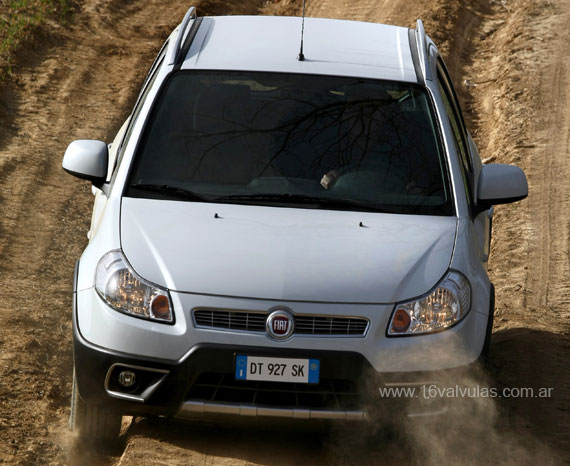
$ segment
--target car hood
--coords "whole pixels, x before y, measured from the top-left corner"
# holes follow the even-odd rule
[[[217,204],[124,198],[121,211],[121,245],[127,259],[140,276],[160,286],[181,292],[279,300],[367,303],[391,303],[416,297],[430,290],[448,269],[453,252],[457,221],[455,217],[420,216],[228,204]]]

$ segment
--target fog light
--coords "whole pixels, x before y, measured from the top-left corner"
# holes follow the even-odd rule
[[[118,378],[119,383],[124,387],[127,388],[131,387],[135,384],[136,380],[136,376],[134,372],[127,370],[120,372]]]

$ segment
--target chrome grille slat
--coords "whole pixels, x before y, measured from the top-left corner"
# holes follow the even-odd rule
[[[351,336],[353,337],[364,336],[368,327],[368,319],[356,317],[294,315],[295,329],[294,334],[311,335]],[[195,323],[197,327],[231,330],[236,330],[256,332],[265,332],[265,325],[268,313],[214,309],[195,309],[193,313]]]

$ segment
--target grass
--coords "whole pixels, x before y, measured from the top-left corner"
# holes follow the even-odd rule
[[[14,63],[18,49],[23,43],[32,39],[39,30],[52,20],[64,25],[70,15],[72,0],[0,0],[0,82],[12,75]]]

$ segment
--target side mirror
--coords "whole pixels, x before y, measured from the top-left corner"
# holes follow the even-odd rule
[[[98,187],[102,186],[106,181],[108,166],[108,148],[107,144],[101,141],[93,140],[76,140],[69,145],[64,156],[62,166],[65,171],[70,174],[79,178],[88,180]]]
[[[484,165],[480,174],[478,183],[477,210],[482,211],[488,209],[493,205],[510,203],[519,201],[527,197],[528,193],[528,185],[526,177],[523,171],[518,166],[499,164],[491,164],[489,165]]]

